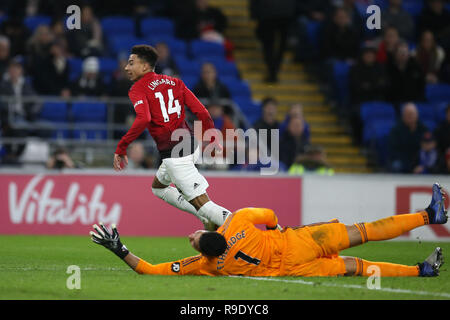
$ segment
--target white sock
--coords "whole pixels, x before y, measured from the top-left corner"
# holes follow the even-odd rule
[[[174,187],[169,186],[165,188],[152,188],[153,193],[158,197],[175,207],[179,209],[192,214],[198,217],[197,211],[193,205],[186,201],[182,194]]]
[[[203,205],[198,211],[198,215],[202,217],[207,219],[215,224],[220,227],[225,221],[227,217],[231,212],[228,210],[218,205],[211,201],[209,201]]]

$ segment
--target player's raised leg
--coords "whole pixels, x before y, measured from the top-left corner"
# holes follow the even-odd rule
[[[366,223],[358,223],[351,226],[347,226],[347,230],[350,242],[350,247],[369,241],[376,241],[392,239],[418,227],[429,224],[445,224],[448,219],[444,203],[445,199],[440,185],[435,183],[432,188],[432,199],[430,205],[423,211],[415,213],[403,214],[392,216],[372,222]]]

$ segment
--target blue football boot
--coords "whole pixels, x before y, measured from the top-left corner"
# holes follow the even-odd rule
[[[437,247],[431,255],[422,263],[418,263],[419,269],[419,276],[422,277],[435,277],[439,275],[439,270],[442,265],[443,265],[444,261],[444,260],[441,247]]]
[[[444,194],[441,187],[438,183],[434,183],[432,189],[432,199],[430,205],[425,209],[428,214],[429,218],[429,224],[445,224],[448,220],[447,212],[445,209],[445,199]]]

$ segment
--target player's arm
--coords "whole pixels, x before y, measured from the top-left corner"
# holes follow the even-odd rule
[[[128,161],[127,156],[127,146],[131,143],[141,135],[147,127],[151,120],[150,111],[149,107],[148,102],[144,93],[138,90],[133,88],[129,93],[129,97],[134,107],[136,113],[136,117],[131,127],[128,131],[122,138],[118,144],[115,152],[114,159],[114,168],[117,172],[123,168],[122,163],[123,161],[126,165]]]
[[[197,274],[201,274],[200,262],[201,256],[190,257],[179,261],[163,263],[154,265],[140,258],[129,251],[126,246],[121,243],[120,236],[115,225],[112,225],[110,230],[101,223],[99,223],[99,227],[96,223],[93,227],[96,232],[91,231],[90,234],[93,242],[103,246],[111,251],[124,261],[131,269],[140,274],[180,275],[189,274],[193,275]]]
[[[239,210],[235,213],[236,217],[247,220],[254,224],[265,224],[267,229],[272,229],[270,230],[279,229],[280,231],[281,227],[278,224],[278,219],[276,215],[273,210],[266,208],[244,208]]]

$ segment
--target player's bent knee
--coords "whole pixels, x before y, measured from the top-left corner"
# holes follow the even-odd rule
[[[155,189],[163,189],[167,187],[169,186],[167,185],[166,185],[160,182],[157,178],[158,177],[155,177],[152,184],[152,190]]]
[[[166,188],[156,188],[152,187],[152,191],[154,195],[161,199],[164,199],[164,196],[166,192]]]

